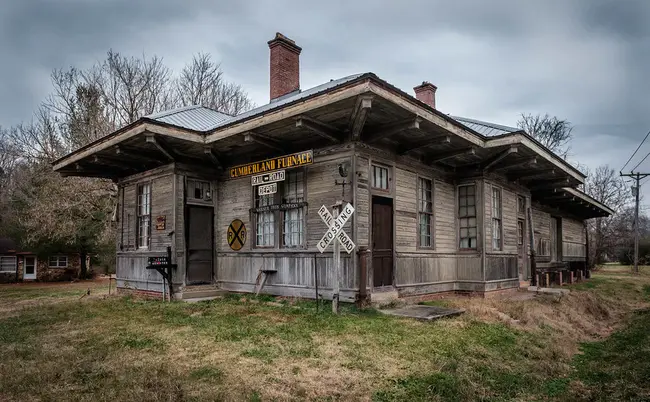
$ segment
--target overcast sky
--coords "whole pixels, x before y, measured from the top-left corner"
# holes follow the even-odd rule
[[[412,87],[426,79],[438,86],[437,105],[442,112],[515,126],[520,113],[547,113],[569,120],[575,127],[572,159],[592,168],[605,163],[619,170],[650,127],[650,1],[551,0],[539,1],[498,0],[406,1],[214,1],[59,0],[0,0],[0,126],[9,126],[31,118],[32,112],[50,91],[49,74],[53,68],[86,67],[103,58],[109,48],[130,55],[159,55],[176,71],[197,52],[207,52],[220,61],[228,78],[244,87],[258,105],[268,102],[268,42],[278,30],[301,45],[301,87],[305,89],[345,75],[369,71],[412,94]],[[650,140],[639,153],[639,160],[650,151]],[[650,172],[650,157],[639,168]]]

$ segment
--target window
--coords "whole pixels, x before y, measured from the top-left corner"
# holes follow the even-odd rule
[[[274,211],[270,210],[267,211],[257,212],[256,223],[256,246],[269,247],[274,246],[275,228],[275,219]],[[255,207],[259,208],[273,205],[274,194],[262,195],[258,195],[257,191],[257,187],[253,187],[253,191],[256,193]]]
[[[525,237],[524,230],[524,221],[522,220],[518,220],[517,225],[518,245],[523,245],[524,243],[524,235]]]
[[[68,260],[67,256],[53,256],[49,257],[49,267],[52,268],[66,268],[68,265]]]
[[[187,183],[188,190],[187,193],[188,198],[198,200],[203,200],[208,201],[211,199],[210,188],[210,183],[205,181],[193,180],[188,180]]]
[[[385,190],[389,190],[388,168],[380,166],[372,165],[372,187],[375,188]]]
[[[300,170],[287,173],[285,181],[278,183],[278,193],[259,196],[257,186],[253,188],[255,199],[256,240],[255,245],[259,247],[274,247],[276,243],[276,233],[282,234],[278,239],[282,247],[295,247],[304,245],[305,233],[305,213],[304,209],[305,203],[305,172]]]
[[[493,250],[502,250],[502,231],[501,202],[501,190],[497,188],[492,188],[492,242]]]
[[[538,241],[537,247],[536,249],[537,255],[542,256],[549,256],[550,254],[550,243],[549,239],[545,238],[540,238]]]
[[[433,247],[432,234],[433,209],[432,204],[433,199],[432,192],[432,181],[427,179],[419,178],[418,181],[418,198],[419,237],[419,247]]]
[[[282,204],[301,204],[298,207],[284,210],[283,215],[283,245],[291,247],[300,246],[303,244],[304,232],[304,208],[301,203],[304,201],[304,174],[302,170],[288,175],[284,183],[284,190]]]
[[[16,257],[14,256],[0,256],[0,272],[11,272],[15,273],[16,269]]]
[[[518,213],[522,215],[525,215],[526,213],[526,198],[523,196],[518,196]]]
[[[137,208],[137,244],[138,248],[146,248],[149,246],[150,238],[151,219],[150,215],[151,213],[151,184],[149,183],[138,185]]]
[[[459,201],[459,207],[460,249],[475,249],[477,246],[477,230],[476,207],[476,185],[465,185],[458,187]]]

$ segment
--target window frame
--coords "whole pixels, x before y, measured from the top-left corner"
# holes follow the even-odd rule
[[[4,256],[0,256],[0,273],[14,273],[16,272],[17,262],[17,256],[3,255]],[[2,262],[3,259],[13,259],[13,263],[12,268],[11,270],[3,270],[2,268],[4,264]]]
[[[478,213],[478,202],[477,198],[478,194],[478,186],[476,182],[471,183],[467,183],[456,185],[456,220],[458,227],[458,231],[457,246],[459,251],[478,251],[479,236]],[[469,215],[461,216],[460,209],[464,206],[461,206],[461,187],[474,187],[474,193],[473,195],[474,199],[474,215]],[[461,245],[463,238],[471,239],[473,236],[466,237],[462,237],[461,233],[462,229],[468,229],[468,235],[471,228],[476,229],[475,243],[474,247],[463,247]],[[461,222],[464,218],[468,220],[468,224],[465,228],[461,227]],[[474,218],[475,222],[474,226],[469,226],[469,221]],[[467,208],[471,205],[467,204],[463,207]],[[469,240],[469,244],[471,245],[471,240]],[[468,195],[464,196],[468,198]]]
[[[280,229],[278,233],[280,237],[280,241],[278,243],[279,247],[289,249],[304,248],[306,243],[306,208],[304,204],[299,207],[280,211],[281,218],[279,223]],[[288,173],[286,178],[282,183],[282,187],[281,202],[287,201],[302,204],[306,201],[306,192],[307,174],[306,169],[295,169]],[[298,232],[289,232],[291,237],[295,233],[297,233],[300,241],[295,244],[286,244],[286,233],[287,213],[291,211],[296,211],[300,215],[298,219],[291,221],[298,222],[300,229]],[[291,185],[290,180],[292,174],[297,175],[301,175],[300,180],[296,179],[296,195],[301,195],[294,200],[286,200],[287,192],[287,187]]]
[[[370,164],[370,188],[375,191],[378,191],[387,193],[391,193],[391,183],[392,179],[391,170],[390,166],[385,165],[380,163],[372,162]],[[375,186],[375,168],[382,169],[386,170],[386,188],[378,187]]]
[[[67,268],[69,264],[69,260],[67,255],[52,255],[48,257],[48,266],[49,268],[58,269],[63,269]],[[52,265],[52,259],[56,259],[57,260],[56,265]],[[60,263],[61,259],[65,259],[65,265],[61,265]]]
[[[152,218],[151,220],[152,212],[152,181],[147,181],[136,184],[136,217],[135,221],[136,227],[136,236],[135,241],[137,250],[148,250],[151,244],[152,230]],[[149,191],[148,196],[148,214],[141,214],[140,193],[140,188],[148,188]],[[141,245],[140,243],[141,225],[140,221],[141,217],[148,217],[148,232],[146,240],[146,245]]]
[[[526,214],[526,205],[527,203],[526,196],[518,194],[517,197],[517,213],[520,215],[525,216]],[[521,208],[522,204],[523,206],[523,211]]]
[[[259,212],[253,211],[257,207],[258,197],[257,192],[259,186],[251,186],[252,190],[251,194],[252,200],[253,210],[250,217],[252,225],[253,235],[253,241],[250,248],[263,250],[298,249],[302,249],[306,248],[307,236],[307,177],[308,173],[306,168],[294,168],[287,171],[285,180],[278,183],[278,192],[271,195],[271,203],[266,205],[275,205],[282,204],[284,200],[287,185],[292,175],[302,174],[302,201],[296,201],[301,205],[297,208]],[[285,245],[285,232],[286,212],[295,210],[302,211],[301,223],[302,229],[302,234],[299,234],[300,238],[300,244],[292,245]],[[258,215],[267,213],[273,217],[272,228],[273,226],[272,244],[268,245],[258,245]]]
[[[417,234],[417,247],[421,249],[428,249],[435,250],[435,212],[434,208],[435,200],[435,182],[433,179],[423,176],[418,175],[417,178],[416,188],[417,194],[417,220],[416,224]],[[430,196],[431,212],[422,211],[422,182],[430,182]],[[426,245],[422,244],[421,219],[422,214],[425,214],[429,216],[429,231],[428,235],[430,244]]]
[[[491,228],[492,250],[495,251],[503,251],[503,215],[502,217],[503,209],[503,193],[502,189],[496,186],[492,186],[491,191]],[[498,230],[495,231],[495,223],[499,224],[498,225]],[[498,207],[495,206],[495,202],[498,198]],[[495,240],[498,240],[498,244],[495,244]],[[495,236],[495,233],[498,234],[498,237]],[[495,197],[496,194],[498,197]]]
[[[523,219],[518,219],[517,222],[517,245],[520,246],[524,246],[525,244],[525,220]],[[520,227],[521,229],[521,233],[519,233]]]

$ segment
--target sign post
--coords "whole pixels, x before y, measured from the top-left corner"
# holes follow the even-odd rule
[[[356,246],[342,228],[355,211],[354,207],[349,203],[344,206],[341,200],[333,206],[334,216],[330,213],[325,205],[321,206],[318,213],[322,220],[328,227],[328,229],[317,245],[318,250],[322,253],[326,250],[330,243],[334,240],[333,249],[333,260],[335,275],[335,279],[333,287],[332,306],[333,313],[337,314],[339,309],[341,268],[340,267],[340,246],[344,247],[345,251],[349,254],[353,251]]]
[[[340,246],[338,241],[335,241],[333,245],[333,260],[335,275],[335,279],[333,287],[332,307],[332,311],[334,314],[338,314],[339,310],[340,277]],[[333,208],[334,216],[335,221],[339,214],[338,211],[341,205],[337,203]]]

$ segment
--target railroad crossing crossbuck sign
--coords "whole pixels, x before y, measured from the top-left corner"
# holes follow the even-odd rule
[[[246,241],[247,232],[244,224],[240,219],[236,219],[231,222],[228,228],[227,235],[227,240],[230,247],[235,251],[239,251],[244,245]]]
[[[354,208],[349,202],[342,210],[335,220],[332,215],[328,210],[326,206],[322,205],[318,212],[319,215],[323,221],[329,228],[317,245],[318,250],[323,253],[330,243],[336,238],[349,255],[354,250],[356,246],[343,229],[343,227],[354,212]]]

